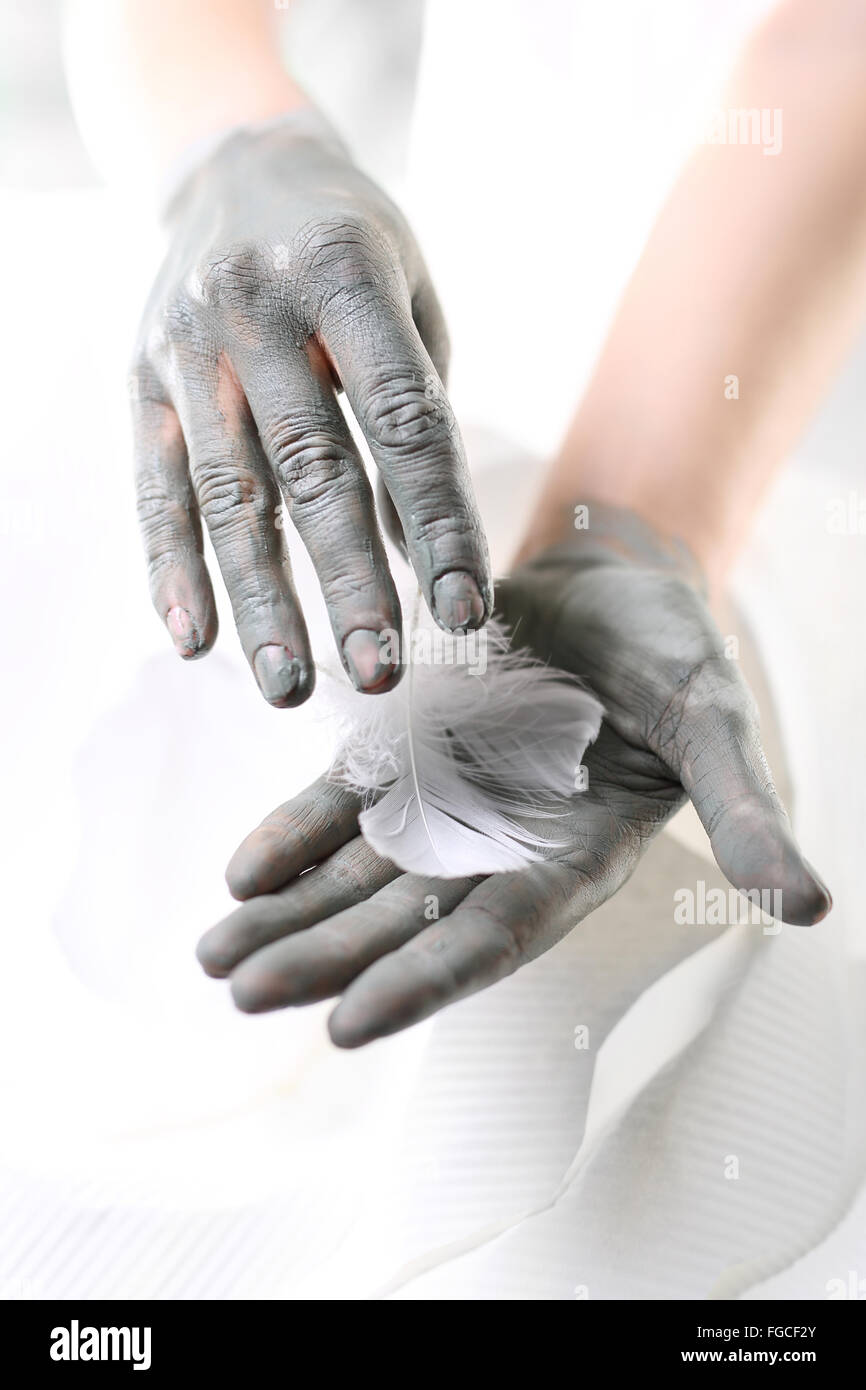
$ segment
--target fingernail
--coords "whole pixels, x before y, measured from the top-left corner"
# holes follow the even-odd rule
[[[394,662],[383,648],[384,635],[371,630],[358,629],[347,636],[343,644],[343,653],[348,672],[356,688],[368,692],[375,690],[386,682],[393,675],[395,668]]]
[[[478,627],[484,616],[484,604],[474,579],[466,572],[452,570],[434,583],[433,593],[434,615],[443,626],[452,630]]]
[[[829,913],[833,905],[833,901],[832,894],[821,876],[808,860],[804,860],[807,869],[825,902],[817,904],[817,910],[819,914],[816,920],[820,920]]]
[[[293,695],[299,682],[301,671],[300,665],[293,655],[285,646],[270,644],[260,648],[254,656],[254,671],[261,691],[267,701],[276,706],[281,706]]]
[[[174,606],[166,613],[166,624],[174,642],[177,650],[182,657],[189,658],[198,654],[201,646],[201,639],[197,626],[187,610],[179,606]]]

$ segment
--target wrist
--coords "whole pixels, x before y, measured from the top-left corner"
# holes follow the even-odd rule
[[[682,461],[670,454],[650,455],[636,446],[614,453],[610,450],[575,451],[568,442],[552,467],[517,555],[522,562],[550,546],[578,540],[595,528],[594,543],[618,544],[618,536],[628,530],[635,540],[637,553],[649,560],[652,556],[665,557],[666,566],[675,555],[689,556],[683,567],[689,571],[697,567],[710,591],[721,589],[736,547],[735,539],[745,533],[749,517],[748,510],[737,510],[737,497],[724,485],[723,471],[713,474],[694,458]]]
[[[65,17],[64,52],[70,95],[80,131],[94,164],[109,184],[122,190],[136,202],[151,201],[161,181],[190,148],[244,123],[268,120],[310,104],[307,95],[286,70],[281,56],[273,8],[246,0],[182,0],[162,5],[149,0],[68,0]]]
[[[190,185],[199,171],[233,145],[246,165],[250,146],[259,140],[284,132],[289,139],[311,140],[330,147],[335,153],[349,159],[349,151],[333,126],[315,106],[305,100],[304,104],[264,120],[234,123],[200,138],[186,147],[170,167],[165,170],[158,192],[158,204],[161,217],[168,220],[183,191]]]
[[[547,499],[537,512],[515,557],[515,565],[537,563],[542,557],[556,559],[578,558],[581,564],[626,563],[654,571],[674,574],[704,592],[708,587],[707,571],[691,543],[668,527],[661,527],[637,507],[608,501],[596,496],[573,501]]]

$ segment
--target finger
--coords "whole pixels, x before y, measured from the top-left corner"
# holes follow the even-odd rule
[[[477,880],[442,880],[399,874],[367,899],[319,920],[306,931],[293,926],[292,933],[248,956],[232,975],[232,995],[243,1011],[256,1012],[316,1002],[342,992],[358,974],[388,952],[397,949],[428,926],[431,912],[444,913],[455,908]]]
[[[311,695],[315,679],[307,632],[291,578],[278,489],[263,454],[248,407],[230,365],[222,355],[213,380],[187,378],[176,387],[176,399],[189,451],[191,477],[228,592],[241,644],[264,698],[277,709],[298,705]]]
[[[144,543],[152,602],[168,629],[177,651],[186,660],[203,655],[214,643],[218,627],[216,604],[203,554],[202,533],[198,509],[188,470],[187,453],[180,422],[174,409],[164,400],[158,399],[144,369],[131,377],[133,418],[134,461],[138,516]]]
[[[693,802],[708,835],[718,865],[734,886],[747,892],[775,893],[772,915],[795,925],[810,925],[822,919],[833,905],[828,889],[804,858],[794,837],[788,817],[776,791],[761,743],[757,712],[752,697],[740,678],[728,672],[729,663],[720,657],[697,668],[675,704],[670,705],[655,734]]]
[[[376,480],[375,493],[378,513],[385,533],[391,541],[395,545],[405,561],[409,564],[409,557],[401,521],[382,477],[379,475]]]
[[[402,947],[378,960],[350,984],[328,1023],[334,1044],[352,1049],[415,1024],[440,1009],[498,981],[553,944],[603,900],[625,875],[625,862],[616,878],[600,879],[567,862],[555,861],[514,873],[492,875],[475,888],[448,917],[423,930]]]
[[[207,973],[219,977],[225,976],[249,956],[290,933],[303,930],[375,893],[400,872],[390,861],[382,860],[362,838],[356,837],[315,868],[302,875],[276,894],[264,895],[248,901],[202,937],[197,948],[198,959]],[[242,980],[240,988],[242,1001],[254,1001],[254,989],[245,994]],[[254,1002],[241,1002],[239,1006],[250,1011],[257,1011]]]
[[[412,315],[422,341],[442,383],[447,383],[450,360],[450,342],[445,318],[426,267],[421,267],[411,304]]]
[[[290,509],[292,519],[316,567],[337,645],[348,675],[358,690],[380,693],[395,685],[401,676],[399,641],[401,618],[399,601],[381,538],[370,484],[336,397],[320,353],[313,354],[312,362],[302,350],[253,352],[249,348],[237,362],[262,443]]]
[[[241,844],[233,855],[226,872],[228,887],[234,898],[244,900],[259,894],[271,893],[330,855],[358,833],[359,798],[345,787],[321,777],[301,793],[272,812]]]
[[[320,333],[400,517],[411,561],[428,604],[439,624],[449,630],[477,627],[485,622],[491,607],[491,584],[486,543],[470,482],[461,437],[442,382],[413,321],[407,285],[389,268],[368,264],[362,252],[338,273],[346,277],[345,292],[330,295],[320,323]]]
[[[423,343],[443,384],[447,382],[447,378],[450,355],[450,345],[445,319],[426,270],[423,266],[418,288],[412,299],[412,314]],[[385,533],[408,563],[409,557],[402,525],[398,514],[381,474],[377,475],[375,492],[378,513]]]

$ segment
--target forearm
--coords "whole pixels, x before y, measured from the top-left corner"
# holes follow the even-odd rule
[[[265,120],[305,104],[307,99],[282,66],[277,42],[275,10],[266,0],[67,0],[66,45],[69,84],[80,127],[97,165],[110,177],[134,173],[157,182],[189,146],[241,123]]]
[[[798,0],[781,7],[753,39],[725,96],[728,109],[769,108],[783,111],[783,146],[779,155],[765,155],[760,144],[703,145],[686,167],[662,212],[623,299],[593,378],[555,462],[522,550],[524,557],[562,534],[563,520],[577,501],[599,500],[632,508],[666,534],[686,538],[714,580],[724,572],[768,481],[807,423],[866,312],[866,181],[862,172],[866,140],[866,11],[849,0],[830,0],[823,6]]]

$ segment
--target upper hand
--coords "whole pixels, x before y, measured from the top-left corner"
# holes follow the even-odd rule
[[[229,594],[241,642],[265,699],[279,707],[298,704],[310,695],[315,679],[306,628],[290,576],[281,524],[280,492],[316,567],[344,668],[359,689],[385,690],[399,678],[400,668],[380,661],[380,632],[400,629],[400,611],[366,475],[337,400],[337,386],[344,388],[400,519],[412,563],[430,609],[444,628],[479,626],[490,613],[490,584],[485,540],[468,479],[461,439],[443,386],[448,350],[443,320],[418,248],[402,216],[381,191],[353,166],[336,140],[315,137],[287,123],[230,137],[184,187],[170,209],[172,241],[141,323],[131,382],[138,495],[153,600],[183,658],[195,657],[211,647],[217,630],[214,595],[203,557],[200,516],[205,518]]]

